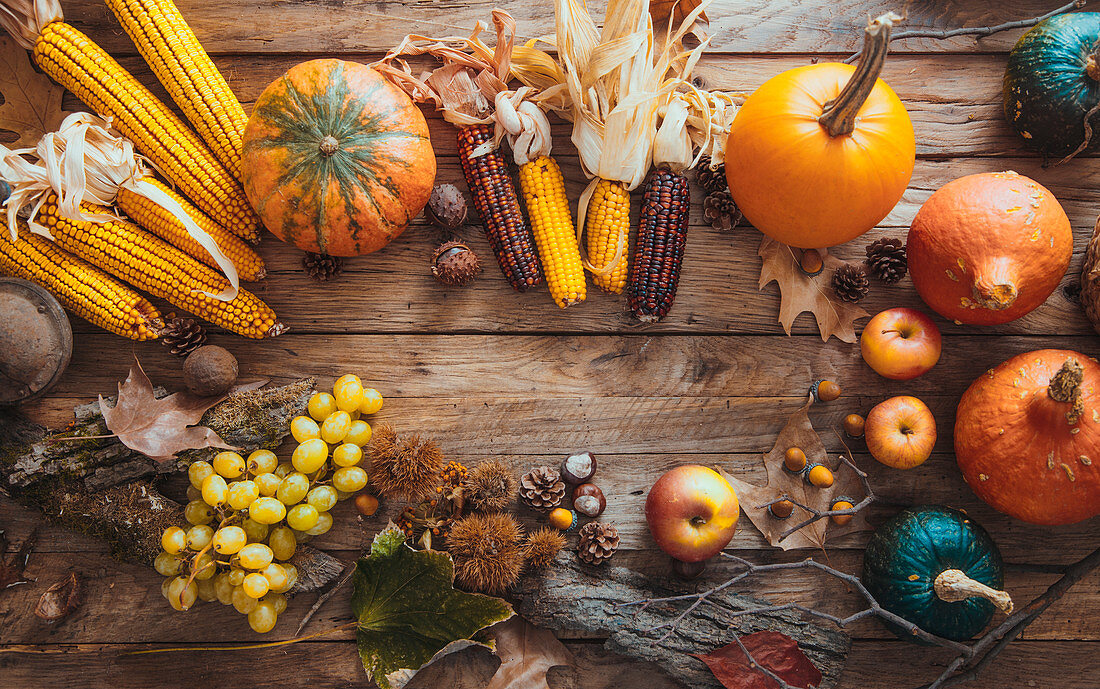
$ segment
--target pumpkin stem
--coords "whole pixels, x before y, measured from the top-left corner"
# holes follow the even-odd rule
[[[1052,377],[1048,386],[1048,396],[1055,401],[1072,404],[1071,408],[1065,414],[1067,420],[1071,425],[1077,423],[1084,411],[1080,388],[1083,378],[1083,367],[1076,359],[1071,357],[1066,361],[1058,372]]]
[[[972,291],[974,300],[983,308],[996,311],[1007,309],[1014,303],[1018,296],[1018,290],[1014,283],[1015,271],[1011,264],[1007,260],[999,259],[981,269],[976,269]]]
[[[891,32],[894,22],[901,21],[902,17],[892,12],[887,12],[869,22],[865,30],[864,45],[861,59],[855,71],[837,98],[825,104],[819,123],[834,137],[851,134],[855,130],[856,117],[875,85],[883,67],[888,50]]]
[[[1086,60],[1085,71],[1088,77],[1096,81],[1100,81],[1100,41],[1097,41],[1092,51]]]
[[[319,145],[321,152],[326,156],[332,156],[339,148],[339,142],[332,135],[326,135],[321,141]]]
[[[1006,615],[1011,613],[1014,607],[1010,595],[1006,592],[997,590],[972,579],[959,569],[949,569],[940,573],[934,580],[934,592],[942,600],[949,602],[960,602],[967,599],[978,597],[987,599]]]

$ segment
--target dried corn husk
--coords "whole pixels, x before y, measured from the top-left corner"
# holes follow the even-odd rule
[[[119,189],[127,189],[148,199],[164,208],[180,221],[189,233],[213,258],[231,285],[218,294],[201,292],[207,296],[230,302],[239,292],[239,277],[235,267],[210,235],[198,226],[176,200],[145,180],[150,174],[151,163],[135,151],[132,143],[110,128],[110,121],[84,111],[68,115],[57,132],[44,135],[35,149],[10,150],[0,144],[0,175],[13,189],[6,203],[7,221],[12,240],[16,241],[17,215],[29,208],[28,226],[32,232],[53,239],[48,229],[33,220],[50,192],[57,194],[60,215],[75,221],[102,222],[118,220],[118,216],[83,212],[81,205],[85,202],[108,207],[114,205]],[[28,156],[34,157],[37,162],[29,162]]]

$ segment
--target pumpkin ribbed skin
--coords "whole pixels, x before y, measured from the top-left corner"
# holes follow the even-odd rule
[[[270,85],[260,97],[245,130],[242,173],[246,194],[271,233],[305,251],[336,256],[355,256],[379,250],[400,234],[427,202],[435,179],[436,163],[424,115],[404,93],[366,65],[334,59],[320,59],[299,64]]]
[[[864,554],[862,581],[882,607],[934,635],[957,641],[968,640],[985,628],[994,614],[995,606],[985,598],[970,598],[956,602],[943,601],[935,594],[934,581],[945,570],[958,569],[972,579],[998,590],[1003,586],[1003,563],[998,549],[986,531],[961,512],[942,506],[931,505],[904,510],[876,530]],[[908,632],[893,625],[886,625],[902,639],[915,640]]]
[[[1010,54],[1003,82],[1005,116],[1029,146],[1048,156],[1061,158],[1073,152],[1084,140],[1084,117],[1100,100],[1100,69],[1093,55],[1100,37],[1100,12],[1079,12],[1060,15],[1044,20],[1023,35]],[[1094,129],[1100,129],[1100,116],[1093,115],[1091,122]]]
[[[727,141],[726,171],[731,193],[737,206],[754,227],[782,243],[801,248],[822,248],[844,243],[875,227],[897,204],[908,185],[915,162],[915,141],[911,121],[898,96],[879,78],[859,111],[855,132],[834,137],[818,122],[827,103],[838,96],[856,70],[852,65],[826,63],[790,69],[768,80],[748,98],[733,121]]]
[[[954,436],[956,459],[968,484],[978,497],[999,511],[1033,524],[1055,525],[1074,523],[1100,514],[1100,364],[1076,351],[1047,349],[1017,355],[977,378],[963,395],[957,409]],[[1052,399],[1049,388],[1051,380],[1070,359],[1082,365],[1083,379],[1079,387],[1083,412],[1075,423],[1065,415],[1074,405]]]
[[[1054,196],[1040,184],[1013,171],[970,175],[949,182],[929,197],[915,217],[907,238],[908,271],[921,298],[940,315],[960,323],[984,325],[1005,323],[1025,315],[1043,303],[1060,282],[1071,260],[1073,239],[1068,217]]]

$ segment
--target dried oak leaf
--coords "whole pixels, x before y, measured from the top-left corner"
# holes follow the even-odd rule
[[[0,130],[11,131],[20,137],[8,148],[34,147],[45,133],[56,131],[63,119],[69,114],[61,109],[63,88],[55,84],[46,76],[34,70],[25,49],[18,45],[14,39],[6,35],[0,37],[0,94],[3,98],[3,103],[0,107]]]
[[[224,400],[227,396],[200,397],[187,393],[175,393],[159,399],[155,397],[152,384],[136,358],[126,380],[119,385],[119,392],[116,404],[111,408],[100,395],[99,406],[107,427],[126,447],[161,462],[175,458],[177,453],[184,450],[210,447],[233,450],[238,448],[227,444],[210,428],[196,425],[207,410]],[[256,389],[265,385],[266,380],[234,387],[231,393]]]
[[[37,540],[37,529],[25,538],[16,552],[9,556],[4,556],[7,551],[8,542],[4,531],[0,530],[0,592],[15,585],[29,583],[24,577],[24,572],[28,562],[30,554]]]
[[[496,653],[501,659],[501,665],[485,689],[550,689],[545,675],[550,668],[561,665],[572,665],[572,655],[550,630],[537,628],[518,615],[493,627],[488,631],[496,641]]]
[[[690,654],[705,663],[726,689],[779,689],[779,684],[754,665],[753,661],[771,671],[791,687],[805,689],[818,686],[822,680],[822,674],[799,648],[795,640],[779,632],[764,630],[740,637],[741,643],[751,656],[751,662],[736,641],[706,654]]]
[[[772,449],[762,457],[769,481],[766,486],[757,486],[735,478],[718,466],[718,471],[734,488],[743,511],[771,545],[785,549],[824,548],[826,539],[857,531],[870,529],[862,511],[856,513],[848,524],[841,526],[835,524],[828,518],[819,519],[782,539],[783,533],[813,515],[796,505],[790,517],[779,519],[772,516],[765,505],[785,495],[794,501],[821,511],[829,511],[833,500],[841,496],[851,498],[854,505],[866,496],[862,484],[855,471],[838,457],[830,459],[820,438],[814,430],[808,416],[811,403],[807,403],[792,415],[780,433]],[[784,466],[784,458],[787,448],[798,447],[805,453],[809,464],[822,464],[834,473],[834,484],[828,488],[820,488],[810,485],[799,475],[787,471]]]
[[[869,316],[865,310],[854,304],[844,302],[837,298],[831,284],[833,274],[844,262],[828,254],[824,255],[824,270],[812,277],[801,270],[795,251],[790,247],[765,236],[759,248],[758,255],[763,259],[758,286],[762,290],[769,282],[778,282],[781,298],[779,321],[789,336],[794,321],[802,312],[809,311],[815,315],[823,342],[833,335],[842,341],[852,343],[857,339],[854,328],[855,320]]]
[[[68,577],[50,586],[41,596],[35,610],[36,616],[48,622],[54,622],[65,618],[72,614],[82,603],[82,588],[80,579],[76,573],[72,572]]]
[[[674,26],[679,26],[687,16],[701,4],[701,0],[650,0],[650,14],[655,24],[662,25],[671,18]],[[704,22],[710,22],[704,10],[699,16],[698,20]]]

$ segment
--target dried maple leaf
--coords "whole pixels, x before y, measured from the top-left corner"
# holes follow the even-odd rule
[[[808,411],[812,403],[808,402],[791,416],[779,434],[774,446],[763,458],[768,477],[768,485],[758,486],[737,479],[718,467],[719,471],[735,490],[742,510],[771,544],[785,550],[805,548],[824,548],[826,539],[856,531],[869,529],[863,511],[856,513],[848,524],[839,526],[826,517],[813,522],[783,538],[783,534],[793,526],[814,515],[796,505],[790,517],[778,519],[771,515],[766,505],[785,495],[792,500],[820,511],[829,511],[834,500],[842,496],[850,499],[855,505],[866,495],[857,473],[839,458],[830,459],[822,442],[810,423]],[[809,464],[822,464],[834,472],[834,484],[828,488],[818,488],[806,482],[801,475],[788,472],[783,464],[786,450],[792,447],[802,448]]]
[[[736,641],[705,655],[691,654],[705,663],[726,689],[778,689],[778,683],[755,666],[752,661],[768,669],[791,687],[805,689],[818,686],[822,680],[822,674],[799,648],[795,640],[779,632],[764,630],[740,637],[740,642],[752,657],[751,662]]]
[[[107,427],[127,447],[158,461],[167,461],[183,450],[210,447],[226,449],[239,449],[225,443],[212,429],[196,425],[206,411],[227,397],[199,397],[186,393],[175,393],[159,399],[155,397],[152,384],[135,356],[135,363],[124,383],[120,384],[117,402],[113,407],[108,406],[103,397],[99,396],[99,406]],[[237,386],[232,392],[256,389],[262,386],[266,381]]]
[[[548,630],[538,628],[518,616],[494,626],[489,630],[496,642],[496,652],[502,662],[486,689],[549,689],[545,673],[552,667],[572,664],[572,655],[558,639]]]
[[[687,16],[701,4],[701,0],[651,0],[649,10],[655,24],[662,25],[671,18],[673,26],[679,26]],[[710,22],[704,10],[699,16],[699,21]]]
[[[64,89],[33,69],[26,51],[9,36],[0,36],[0,94],[3,98],[3,103],[0,107],[0,129],[13,132],[19,137],[9,148],[35,147],[43,135],[57,130],[62,120],[69,114],[61,109],[62,97]]]
[[[853,321],[870,315],[858,305],[845,302],[836,297],[831,286],[832,275],[844,262],[828,254],[823,255],[824,269],[815,276],[810,276],[801,270],[795,251],[790,247],[765,236],[759,248],[758,255],[763,259],[758,287],[762,289],[772,281],[778,282],[781,298],[779,321],[789,336],[794,321],[802,312],[811,311],[815,316],[823,342],[834,336],[845,342],[853,343],[857,340]]]

